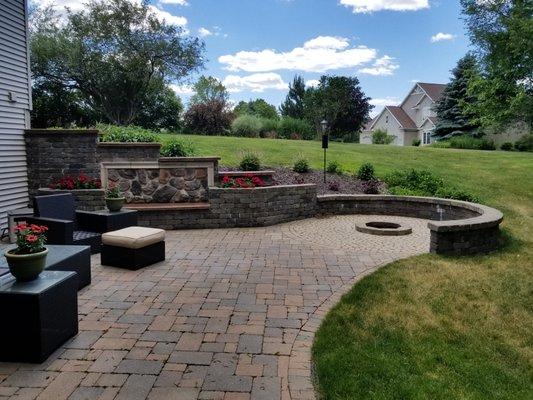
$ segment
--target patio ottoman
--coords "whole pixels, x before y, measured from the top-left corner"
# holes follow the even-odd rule
[[[111,266],[133,270],[137,270],[146,266],[165,260],[165,231],[161,229],[139,227],[138,226],[125,228],[120,230],[104,233],[102,236],[101,259],[101,264]]]

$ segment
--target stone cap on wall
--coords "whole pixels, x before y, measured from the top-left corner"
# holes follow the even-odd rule
[[[322,195],[317,197],[318,203],[350,201],[357,202],[357,201],[386,202],[398,201],[409,203],[421,203],[427,205],[444,206],[448,206],[460,208],[479,214],[473,217],[460,219],[439,221],[431,221],[427,224],[430,230],[440,232],[450,232],[467,231],[487,228],[499,225],[503,220],[503,215],[499,210],[480,204],[456,200],[448,199],[426,197],[408,196],[380,195]]]
[[[24,131],[26,135],[73,135],[71,134],[80,135],[98,135],[99,131],[95,129],[27,129]]]

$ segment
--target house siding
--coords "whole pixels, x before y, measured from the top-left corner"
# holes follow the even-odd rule
[[[29,111],[31,107],[31,96],[27,40],[27,5],[25,0],[2,0],[0,4],[0,227],[4,228],[6,224],[6,214],[8,210],[24,207],[28,202],[26,159],[24,139],[24,130],[29,127]]]
[[[389,110],[385,108],[385,111],[380,115],[378,119],[375,123],[372,129],[374,131],[380,129],[386,130],[389,133],[387,134],[395,137],[394,141],[390,144],[402,146],[403,144],[403,130],[400,125]],[[388,122],[386,121],[388,116]]]

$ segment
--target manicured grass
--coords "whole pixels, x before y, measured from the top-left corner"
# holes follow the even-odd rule
[[[338,160],[345,169],[353,172],[363,161],[373,162],[379,175],[401,168],[426,168],[438,174],[451,184],[469,191],[482,199],[484,203],[499,208],[505,215],[504,228],[507,239],[507,246],[499,252],[486,256],[455,258],[425,255],[393,263],[359,282],[327,316],[316,336],[313,351],[318,392],[327,399],[533,399],[533,153],[518,153],[344,144],[332,143],[328,158]],[[266,165],[290,165],[299,153],[304,154],[315,168],[321,168],[322,154],[319,142],[281,141],[276,140],[190,136],[202,155],[221,155],[223,165],[237,165],[242,149],[260,152]]]

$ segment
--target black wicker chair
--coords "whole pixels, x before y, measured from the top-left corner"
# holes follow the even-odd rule
[[[69,193],[38,196],[34,197],[34,216],[30,217],[20,218],[28,223],[32,223],[46,226],[50,229],[47,233],[47,243],[51,244],[70,245],[87,245],[91,247],[91,253],[99,253],[101,245],[101,235],[97,219],[90,219],[90,212],[84,211],[75,211],[74,197]]]

